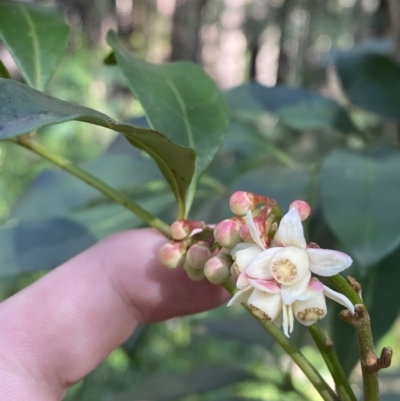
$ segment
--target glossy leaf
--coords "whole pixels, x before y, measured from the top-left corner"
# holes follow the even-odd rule
[[[326,221],[336,236],[361,266],[365,269],[380,261],[400,244],[400,207],[400,153],[395,150],[381,148],[365,153],[356,153],[340,150],[335,151],[324,161],[321,179],[322,205]]]
[[[253,376],[244,369],[232,368],[223,368],[209,367],[203,370],[184,373],[160,374],[151,376],[141,382],[142,383],[133,390],[116,396],[110,399],[113,401],[127,401],[142,400],[165,401],[188,395],[209,391],[217,389],[249,379]]]
[[[213,80],[197,65],[187,62],[172,63],[158,65],[147,62],[135,56],[123,45],[114,32],[110,32],[107,37],[109,45],[113,48],[118,64],[126,78],[129,86],[135,96],[141,103],[150,124],[153,128],[167,135],[170,140],[177,144],[191,148],[196,151],[196,165],[193,183],[186,197],[182,197],[180,215],[187,213],[193,198],[194,187],[200,176],[211,162],[222,145],[227,128],[228,116],[226,105],[223,96]],[[184,213],[182,203],[186,201],[186,210]]]
[[[231,90],[226,93],[228,104],[233,111],[262,112],[266,112],[275,113],[285,125],[298,130],[333,129],[346,133],[356,132],[357,129],[350,118],[345,109],[333,100],[318,93],[303,89],[283,86],[268,87],[255,83],[247,83]]]
[[[37,89],[43,90],[60,61],[64,53],[69,32],[69,27],[64,21],[62,13],[57,9],[30,4],[4,1],[0,2],[0,38],[8,48],[27,83],[31,86]]]
[[[11,80],[0,79],[0,140],[26,133],[44,126],[72,120],[82,121],[106,127],[122,133],[132,145],[148,153],[156,162],[161,171],[169,183],[177,199],[182,199],[190,184],[193,175],[195,155],[194,151],[172,143],[167,137],[155,131],[127,124],[123,124],[116,122],[106,115],[91,109],[60,100],[33,89],[27,86]]]
[[[398,106],[400,102],[400,67],[391,57],[381,54],[356,53],[344,56],[337,58],[336,63],[337,70],[344,89],[351,102],[360,107],[386,118],[400,122],[400,112]]]

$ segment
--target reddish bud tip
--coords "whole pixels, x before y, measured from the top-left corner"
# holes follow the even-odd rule
[[[311,209],[310,205],[306,202],[301,200],[296,200],[292,202],[289,207],[289,210],[293,208],[297,209],[298,212],[302,221],[303,221],[309,217],[311,213]]]
[[[229,256],[230,255],[224,254],[220,254],[213,257],[206,262],[204,269],[204,273],[206,277],[211,283],[216,284],[221,284],[227,280],[230,276],[230,268],[232,261]]]
[[[171,268],[175,268],[182,264],[184,260],[185,256],[185,252],[186,250],[184,244],[181,242],[174,241],[170,241],[163,245],[160,249],[158,255],[160,262],[165,266]]]
[[[206,243],[202,241],[195,244],[190,247],[186,255],[186,259],[189,265],[194,269],[203,269],[205,264],[212,256],[210,248]]]
[[[186,220],[181,219],[176,221],[171,225],[170,230],[171,235],[173,239],[178,240],[182,240],[186,238],[190,235],[190,230],[188,226],[187,228]]]
[[[240,230],[241,222],[234,218],[232,219],[228,219],[224,220],[217,224],[214,230],[214,237],[217,242],[221,246],[225,248],[231,249],[237,245],[241,240],[239,232]]]
[[[250,192],[240,191],[236,191],[230,198],[230,207],[233,213],[238,216],[244,216],[249,210],[253,210],[256,205],[254,201],[254,195]]]

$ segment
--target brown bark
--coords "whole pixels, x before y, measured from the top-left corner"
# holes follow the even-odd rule
[[[173,25],[171,41],[171,45],[172,49],[171,54],[171,60],[189,60],[195,62],[199,60],[199,35],[201,26],[202,12],[207,0],[179,0],[177,3],[173,19]]]

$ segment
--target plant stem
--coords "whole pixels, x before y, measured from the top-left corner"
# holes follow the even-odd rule
[[[314,325],[309,326],[309,330],[331,374],[336,386],[336,389],[340,397],[341,401],[357,401],[353,391],[349,383],[345,373],[339,361],[335,351],[333,347],[333,343],[324,336],[317,324],[312,324]]]
[[[369,314],[361,298],[350,284],[340,275],[336,275],[329,278],[329,280],[335,287],[338,290],[348,297],[352,303],[356,305],[354,316],[347,309],[341,312],[340,317],[348,323],[354,326],[355,330],[359,349],[363,381],[364,401],[380,401],[377,370],[372,369],[377,362],[377,358],[375,354]]]
[[[67,159],[55,154],[28,135],[27,135],[16,138],[10,140],[28,149],[61,168],[95,188],[109,198],[125,207],[151,226],[157,229],[167,237],[170,237],[169,226],[163,221],[144,209],[139,205],[122,194],[104,182],[77,166]]]
[[[289,340],[280,329],[271,322],[263,320],[255,316],[247,305],[243,303],[243,307],[250,313],[286,352],[303,372],[320,394],[324,401],[339,401],[338,397],[325,381],[315,368],[310,363],[305,357]],[[229,280],[222,285],[232,294],[235,292],[235,285]]]

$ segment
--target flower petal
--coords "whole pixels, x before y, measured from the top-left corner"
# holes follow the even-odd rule
[[[306,291],[310,281],[311,275],[309,271],[306,276],[302,279],[296,283],[291,285],[282,285],[281,290],[281,294],[283,302],[287,305],[291,304],[295,301]]]
[[[231,254],[234,259],[235,263],[239,268],[240,272],[241,271],[245,270],[256,257],[258,255],[264,250],[255,244],[241,243],[236,246],[231,252]]]
[[[277,294],[281,292],[281,288],[278,285],[274,280],[268,280],[248,279],[249,283],[255,288],[261,291],[272,294]]]
[[[323,285],[319,280],[314,277],[310,280],[308,285],[306,289],[303,293],[298,296],[297,300],[302,301],[306,301],[311,300],[317,297],[323,290]]]
[[[308,326],[325,317],[327,312],[327,310],[324,293],[320,292],[317,297],[311,300],[303,301],[295,301],[293,304],[293,311],[296,318],[302,325]]]
[[[351,313],[354,314],[355,309],[353,304],[352,303],[347,297],[342,294],[335,291],[326,286],[323,286],[323,291],[324,295],[330,298],[350,310]]]
[[[293,246],[298,247],[302,249],[306,249],[306,241],[304,235],[303,226],[297,209],[291,208],[283,217],[281,221],[277,232],[275,236],[275,241],[277,241],[285,246]]]
[[[257,279],[268,280],[272,279],[272,275],[270,269],[271,261],[274,256],[281,248],[275,247],[277,248],[270,248],[265,250],[260,253],[255,257],[247,268],[246,271],[249,277]]]
[[[252,291],[254,291],[253,287],[249,286],[249,287],[242,289],[236,292],[227,305],[228,306],[239,304],[247,301]]]
[[[254,222],[252,214],[250,210],[247,213],[246,218],[247,224],[252,238],[255,243],[262,248],[265,249],[265,246],[263,242],[260,237],[260,235],[256,226]]]
[[[289,326],[289,333],[292,333],[293,331],[294,326],[294,322],[293,307],[291,303],[289,306],[288,304],[288,308]]]
[[[236,284],[236,285],[239,290],[249,287],[250,285],[247,274],[245,272],[241,272],[238,277]]]
[[[289,337],[289,328],[288,311],[288,305],[283,305],[283,321],[282,326],[284,334],[288,337]]]
[[[262,291],[255,289],[249,298],[247,302],[249,305],[255,307],[265,313],[267,319],[273,321],[278,317],[281,312],[282,308],[282,302],[280,294],[268,294]]]
[[[350,256],[342,252],[333,250],[322,249],[312,248],[308,248],[306,251],[309,257],[310,261],[310,270],[314,273],[321,276],[332,276],[339,273],[347,268],[352,264],[352,260]]]

